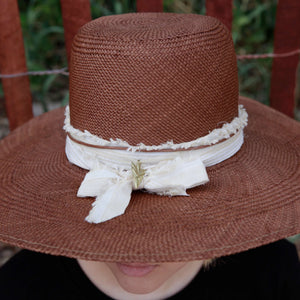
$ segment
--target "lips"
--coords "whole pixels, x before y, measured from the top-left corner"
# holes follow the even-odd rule
[[[137,277],[141,277],[146,275],[152,272],[157,266],[158,265],[140,264],[135,263],[129,264],[117,263],[117,266],[122,273],[128,276]]]

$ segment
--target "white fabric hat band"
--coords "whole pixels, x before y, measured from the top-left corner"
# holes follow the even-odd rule
[[[244,108],[239,118],[235,118],[235,122],[240,122],[239,128],[234,128],[235,134],[225,140],[214,145],[194,150],[163,152],[144,152],[120,150],[95,148],[80,144],[67,137],[66,142],[66,154],[69,161],[74,164],[84,169],[89,170],[79,188],[77,195],[79,197],[96,197],[93,207],[86,219],[89,223],[100,223],[123,214],[130,201],[132,190],[143,189],[149,192],[161,195],[167,195],[171,196],[182,195],[188,196],[185,190],[205,183],[209,181],[206,170],[207,167],[217,164],[233,156],[241,147],[243,143],[243,129],[247,122],[247,114]],[[79,141],[87,142],[82,134]],[[72,137],[74,134],[67,130]],[[230,126],[232,123],[223,126]]]
[[[205,146],[213,145],[223,140],[228,138],[236,133],[247,125],[248,115],[245,109],[242,105],[238,106],[239,116],[235,118],[229,123],[224,123],[222,127],[214,129],[210,133],[205,136],[200,137],[192,141],[174,144],[172,140],[160,145],[146,145],[142,143],[135,145],[131,145],[125,141],[120,139],[114,139],[106,140],[87,131],[81,131],[75,128],[71,125],[70,118],[69,106],[66,107],[65,114],[64,130],[70,134],[73,138],[84,143],[97,146],[110,148],[122,148],[126,150],[134,152],[137,151],[157,151],[166,150],[173,151],[183,150]]]

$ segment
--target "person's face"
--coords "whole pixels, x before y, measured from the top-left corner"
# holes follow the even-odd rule
[[[160,287],[188,264],[187,262],[176,262],[174,263],[146,264],[134,264],[110,263],[106,263],[107,265],[122,288],[128,292],[136,294],[144,294],[152,292],[156,290]]]
[[[117,297],[118,296],[124,299],[131,299],[127,295],[138,294],[148,294],[148,297],[152,295],[158,298],[163,298],[159,296],[168,296],[176,293],[186,286],[194,277],[198,272],[202,265],[203,261],[176,262],[166,263],[130,263],[108,262],[101,262],[78,260],[80,266],[93,283],[101,290],[107,293],[108,295]],[[124,296],[123,291],[128,294]]]

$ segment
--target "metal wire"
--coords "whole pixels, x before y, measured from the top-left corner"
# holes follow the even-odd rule
[[[39,76],[55,74],[59,74],[67,76],[69,75],[69,72],[66,72],[67,68],[65,66],[64,68],[51,70],[35,71],[31,71],[19,73],[11,74],[0,74],[0,78],[13,78],[18,77],[31,75],[32,76]]]
[[[237,54],[237,58],[238,60],[251,59],[255,59],[272,58],[280,58],[292,56],[300,53],[300,49],[296,49],[298,50],[289,51],[291,52],[280,53],[274,54],[276,53],[257,54],[238,55]]]
[[[55,74],[60,74],[65,76],[69,76],[69,72],[67,72],[67,67],[63,67],[65,68],[51,70],[33,71],[11,74],[0,74],[0,78],[5,78],[3,79],[10,78],[14,78],[19,77],[31,75],[29,76],[41,76]],[[251,59],[255,59],[276,58],[282,58],[292,56],[300,53],[300,49],[297,49],[292,51],[283,53],[271,53],[259,54],[255,54],[237,55],[237,59],[240,60]]]

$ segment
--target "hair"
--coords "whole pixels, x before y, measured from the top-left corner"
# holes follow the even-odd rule
[[[216,259],[214,258],[210,259],[207,259],[203,261],[203,267],[206,271],[207,270],[213,265],[215,265]]]

